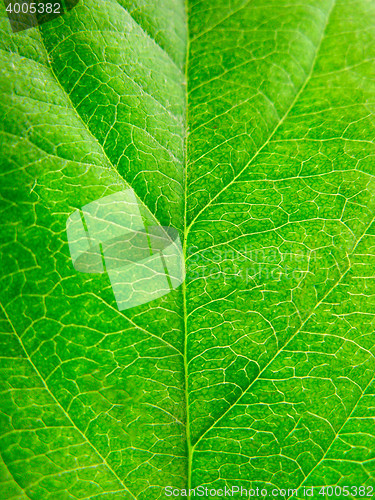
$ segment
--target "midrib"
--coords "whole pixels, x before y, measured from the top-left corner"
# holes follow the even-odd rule
[[[189,124],[188,111],[189,81],[188,74],[190,46],[189,13],[189,0],[185,0],[185,10],[186,38],[187,42],[186,49],[185,72],[185,129],[184,152],[184,164],[183,180],[184,206],[183,229],[183,255],[185,264],[187,260],[187,206],[188,157],[188,146]],[[184,350],[183,354],[184,370],[184,385],[185,407],[185,414],[187,461],[186,467],[187,471],[187,486],[189,491],[191,487],[192,457],[193,452],[192,447],[190,431],[190,410],[188,384],[188,320],[187,309],[186,282],[185,279],[182,285],[183,303],[184,329]]]

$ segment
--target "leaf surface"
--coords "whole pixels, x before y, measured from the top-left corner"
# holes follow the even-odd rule
[[[249,1],[239,0],[152,2],[147,0],[98,2],[84,0],[68,13],[36,29],[12,34],[5,15],[1,18],[0,69],[2,166],[1,171],[1,332],[0,493],[5,499],[164,499],[164,487],[228,486],[292,488],[329,485],[374,486],[374,264],[375,260],[374,105],[375,6],[371,0]],[[87,203],[130,186],[143,205],[160,224],[177,228],[183,240],[187,271],[186,283],[165,297],[119,313],[107,275],[77,273],[72,266],[65,228],[67,216]]]

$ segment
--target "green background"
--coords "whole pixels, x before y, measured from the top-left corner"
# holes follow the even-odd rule
[[[228,486],[292,488],[327,485],[374,485],[375,468],[374,327],[375,212],[374,147],[375,121],[375,5],[373,0],[190,0],[186,6],[182,0],[82,0],[72,11],[40,28],[13,34],[2,4],[0,45],[1,223],[0,452],[1,500],[136,499],[143,500],[164,498],[164,487]],[[67,217],[78,207],[130,185],[158,223],[177,228],[184,244],[188,277],[183,285],[162,299],[119,313],[107,275],[76,273],[71,262],[65,228]]]

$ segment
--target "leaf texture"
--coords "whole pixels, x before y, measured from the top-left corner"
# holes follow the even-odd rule
[[[12,34],[2,6],[0,47],[1,135],[1,247],[0,452],[0,497],[7,499],[164,499],[164,487],[227,486],[293,488],[329,485],[375,486],[374,311],[375,185],[374,181],[375,5],[371,0],[331,0],[275,1],[215,0],[107,1],[82,0],[72,11],[36,29]],[[86,203],[131,186],[145,208],[161,225],[177,227],[184,243],[187,277],[182,287],[153,302],[119,313],[107,275],[77,273],[72,266],[65,229],[67,217]]]
[[[373,113],[373,5],[368,2],[312,2],[303,6],[269,7],[269,16],[261,4],[241,4],[233,14],[213,21],[209,11],[205,24],[209,27],[192,48],[201,67],[210,67],[200,51],[216,38],[248,25],[233,41],[236,57],[209,53],[218,64],[197,87],[191,84],[191,120],[195,123],[190,136],[190,185],[197,186],[189,193],[191,212],[188,229],[197,274],[188,294],[191,431],[192,439],[192,475],[194,482],[216,484],[228,481],[297,488],[301,485],[373,484],[373,433],[357,436],[373,419],[371,398],[374,368],[372,315],[374,210],[373,179],[374,128]],[[211,118],[204,116],[203,92],[214,97]],[[199,146],[201,136],[208,138],[209,147],[204,152]],[[201,194],[202,184],[208,181],[211,187],[205,198]],[[248,102],[242,105],[239,95],[244,87]],[[203,274],[218,279],[201,279]],[[225,101],[225,117],[220,115]]]

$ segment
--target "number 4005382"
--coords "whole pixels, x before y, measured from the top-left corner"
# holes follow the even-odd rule
[[[23,31],[30,28],[35,27],[52,20],[62,15],[67,11],[71,10],[80,0],[41,0],[36,2],[32,0],[4,0],[6,10],[10,23],[13,32]]]

